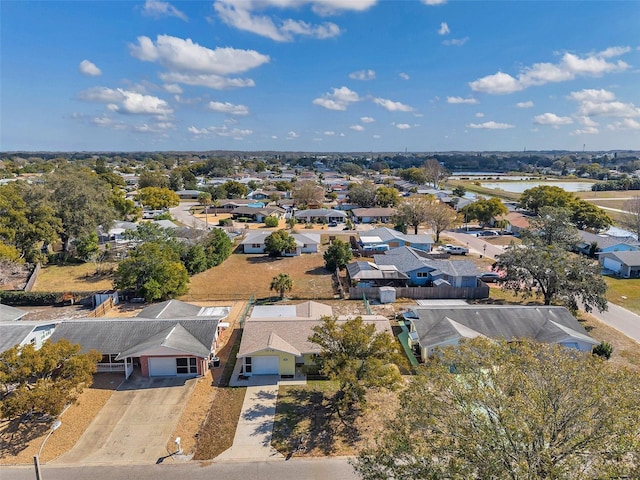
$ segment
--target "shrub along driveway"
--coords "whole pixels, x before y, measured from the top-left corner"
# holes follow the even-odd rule
[[[182,377],[162,377],[152,378],[135,376],[128,382],[123,383],[100,411],[73,449],[52,463],[59,464],[112,464],[141,463],[154,464],[160,459],[174,452],[167,452],[166,445],[172,434],[195,384],[195,380]]]

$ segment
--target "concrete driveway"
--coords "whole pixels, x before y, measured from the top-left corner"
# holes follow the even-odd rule
[[[195,379],[180,377],[160,377],[152,378],[137,376],[122,384],[112,395],[74,447],[67,453],[51,463],[56,464],[114,464],[143,463],[154,464],[161,458],[173,452],[167,452],[166,445],[173,433],[195,384]]]

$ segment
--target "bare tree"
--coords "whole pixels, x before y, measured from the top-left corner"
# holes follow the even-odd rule
[[[426,215],[425,223],[429,224],[436,236],[435,242],[439,242],[441,232],[454,227],[462,223],[460,220],[460,216],[454,209],[434,198],[427,203],[425,211]]]
[[[434,188],[438,188],[440,184],[445,182],[449,175],[448,170],[443,166],[435,159],[429,159],[424,162],[423,169],[428,182],[433,185]]]
[[[293,193],[293,197],[297,206],[301,207],[316,206],[321,206],[324,202],[324,194],[325,196],[324,188],[313,181],[304,181],[302,182],[297,182]]]
[[[622,221],[623,225],[635,234],[640,240],[640,196],[636,196],[627,201],[624,206],[625,213]]]

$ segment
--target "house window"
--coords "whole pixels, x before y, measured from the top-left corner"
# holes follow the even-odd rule
[[[251,244],[252,248],[261,248],[262,245],[260,244],[252,244],[252,246]]]
[[[427,278],[431,275],[427,272],[417,272],[416,276],[418,277],[416,278]]]
[[[252,373],[252,358],[250,357],[245,357],[245,363],[244,368],[245,366],[244,372],[247,373]]]
[[[188,358],[176,358],[177,374],[197,374],[197,358],[193,357]]]

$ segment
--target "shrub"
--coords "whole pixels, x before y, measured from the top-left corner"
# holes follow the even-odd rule
[[[266,227],[273,228],[278,226],[279,224],[279,220],[277,217],[273,216],[269,216],[265,218],[264,222]]]
[[[592,352],[593,354],[601,357],[608,360],[611,356],[613,352],[613,348],[612,345],[606,342],[602,342],[602,343],[594,347]]]
[[[232,226],[233,224],[233,220],[229,218],[225,219],[220,219],[219,221],[219,225],[222,226]]]

